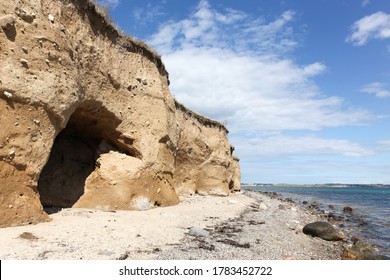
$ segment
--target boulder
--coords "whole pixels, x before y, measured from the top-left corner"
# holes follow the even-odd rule
[[[336,241],[345,240],[345,237],[330,224],[327,222],[313,222],[315,223],[310,223],[306,225],[303,229],[303,233],[307,235],[310,235],[314,237],[318,237],[324,240],[331,241]]]
[[[353,210],[350,206],[346,206],[343,208],[343,212],[350,214],[354,211]]]

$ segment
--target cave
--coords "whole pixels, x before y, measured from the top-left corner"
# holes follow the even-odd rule
[[[119,140],[120,134],[116,130],[121,121],[98,102],[86,102],[79,106],[71,116],[66,126],[57,136],[52,147],[49,158],[40,175],[38,182],[38,190],[43,207],[48,208],[69,208],[73,206],[84,193],[85,182],[88,176],[95,170],[96,161],[100,154],[115,150],[130,154],[132,150],[124,151]]]

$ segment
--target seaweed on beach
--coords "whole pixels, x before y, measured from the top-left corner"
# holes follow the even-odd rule
[[[234,240],[228,239],[221,239],[216,241],[222,243],[237,247],[242,248],[250,248],[250,244],[248,243],[240,243]]]
[[[223,224],[225,225],[218,226],[215,228],[214,233],[225,235],[229,237],[237,236],[235,235],[243,231],[242,227],[240,228],[236,226],[238,225],[231,225]]]
[[[203,240],[199,240],[198,246],[201,250],[202,249],[210,251],[214,251],[215,249],[215,245],[212,244],[204,241]]]

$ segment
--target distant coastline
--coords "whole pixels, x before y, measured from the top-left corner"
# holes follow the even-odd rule
[[[242,188],[243,187],[251,187],[255,186],[264,187],[312,187],[361,187],[386,188],[390,187],[390,184],[349,184],[335,183],[315,184],[297,184],[279,183],[275,184],[271,183],[241,183]]]

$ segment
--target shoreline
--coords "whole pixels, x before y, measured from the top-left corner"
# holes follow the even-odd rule
[[[0,259],[74,259],[102,260],[129,259],[268,259],[272,260],[285,259],[331,259],[336,260],[341,259],[344,242],[330,242],[303,234],[302,229],[307,223],[321,220],[318,215],[314,215],[296,203],[273,198],[261,193],[244,190],[226,197],[198,196],[183,197],[181,203],[175,206],[154,208],[146,211],[125,211],[107,212],[90,209],[65,209],[50,215],[53,220],[47,223],[9,228],[0,228],[0,240],[2,247]]]
[[[343,259],[359,259],[382,260],[390,260],[388,245],[383,239],[378,240],[378,236],[374,236],[368,230],[374,231],[378,229],[378,225],[374,223],[373,216],[369,216],[359,204],[349,203],[331,200],[312,197],[309,195],[298,194],[296,197],[292,192],[291,195],[285,193],[281,190],[272,190],[268,191],[262,190],[256,190],[257,192],[261,192],[273,198],[283,201],[289,201],[296,204],[310,212],[311,214],[316,215],[322,220],[331,224],[344,234],[348,242],[344,244]],[[255,191],[248,189],[248,191]]]
[[[211,260],[334,260],[341,260],[345,242],[339,241],[327,241],[306,235],[302,231],[303,227],[308,223],[323,220],[318,215],[309,213],[306,209],[291,201],[285,201],[259,192],[244,190],[243,193],[255,200],[241,214],[238,218],[228,220],[206,230],[210,233],[205,236],[192,236],[187,234],[180,244],[158,254],[157,259],[166,260],[166,259]]]

